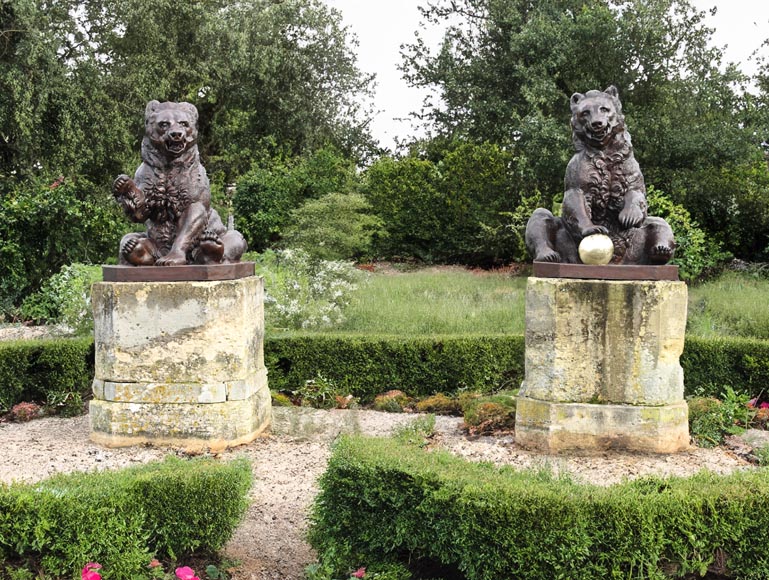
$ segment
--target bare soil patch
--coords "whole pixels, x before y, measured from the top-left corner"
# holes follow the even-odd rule
[[[414,419],[414,415],[381,413],[373,411],[323,411],[295,408],[275,408],[273,433],[250,444],[228,450],[218,456],[223,460],[246,455],[252,462],[256,482],[250,493],[252,503],[245,518],[225,550],[226,557],[236,562],[232,572],[234,580],[302,580],[305,566],[314,560],[314,554],[304,539],[309,507],[317,492],[317,479],[325,470],[333,440],[342,432],[356,432],[379,436],[389,434],[397,427]],[[545,456],[516,448],[513,435],[469,437],[460,430],[461,418],[437,417],[434,448],[442,448],[473,461],[490,461],[499,465],[511,465],[522,468],[549,467],[557,472],[568,472],[581,480],[607,485],[631,478],[654,474],[687,476],[706,468],[719,474],[752,467],[739,449],[694,449],[675,455],[652,455],[614,452],[588,456]],[[33,482],[57,473],[111,469],[157,460],[176,451],[166,448],[139,447],[107,449],[89,442],[88,416],[68,419],[46,418],[24,423],[0,423],[0,480]]]

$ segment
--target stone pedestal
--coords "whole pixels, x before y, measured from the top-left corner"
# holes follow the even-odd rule
[[[516,441],[521,445],[546,451],[619,449],[623,450],[668,453],[684,450],[689,447],[688,414],[684,396],[683,372],[678,360],[683,349],[686,323],[687,295],[686,284],[676,281],[635,281],[590,280],[530,277],[527,285],[525,378],[517,404]]]
[[[217,450],[251,441],[270,425],[271,402],[263,356],[263,280],[251,276],[234,280],[192,282],[105,282],[94,284],[92,291],[95,333],[95,376],[93,384],[94,399],[90,404],[91,440],[109,447],[145,444],[166,445],[192,450]]]

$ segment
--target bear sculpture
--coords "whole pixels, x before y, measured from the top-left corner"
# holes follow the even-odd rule
[[[527,249],[535,261],[571,263],[581,263],[578,250],[581,239],[594,234],[604,234],[610,237],[615,248],[611,264],[665,264],[672,258],[675,247],[673,232],[664,219],[647,215],[646,188],[639,166],[634,157],[630,137],[626,129],[617,89],[612,85],[604,91],[591,90],[585,94],[576,93],[571,98],[573,140],[576,150],[566,169],[564,198],[560,218],[543,208],[536,209],[527,223],[525,238]]]
[[[154,100],[148,103],[145,112],[145,134],[141,148],[142,162],[132,179],[127,175],[119,175],[112,185],[113,195],[131,221],[145,224],[147,232],[126,234],[121,241],[119,251],[119,263],[123,265],[144,266],[170,266],[190,264],[212,264],[237,262],[246,250],[246,242],[242,235],[231,226],[226,228],[215,209],[210,207],[210,185],[205,169],[200,163],[197,142],[197,109],[190,103],[160,102]]]

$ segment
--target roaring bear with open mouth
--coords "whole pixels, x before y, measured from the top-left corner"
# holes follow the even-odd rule
[[[246,249],[245,238],[235,230],[226,228],[217,212],[210,207],[210,185],[205,169],[200,163],[197,142],[197,109],[190,103],[160,102],[153,100],[147,104],[145,112],[145,134],[141,149],[142,162],[132,180],[128,175],[119,175],[113,183],[113,194],[128,218],[134,222],[146,224],[146,233],[129,233],[120,241],[119,264],[136,266],[232,263],[238,261]]]
[[[611,262],[621,264],[665,264],[672,258],[675,247],[673,232],[664,219],[647,215],[646,187],[627,132],[617,89],[611,86],[604,91],[592,90],[584,94],[576,93],[570,98],[572,115],[571,122],[573,139],[576,151],[566,169],[564,197],[560,219],[542,207],[534,211],[527,225],[525,237],[527,248],[535,261],[581,263],[577,249],[583,238],[593,234],[607,234],[614,244],[614,253]]]

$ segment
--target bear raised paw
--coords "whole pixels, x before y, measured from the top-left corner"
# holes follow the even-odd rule
[[[591,90],[585,94],[576,93],[570,98],[572,115],[571,122],[573,140],[576,150],[566,169],[564,199],[560,218],[543,208],[536,209],[527,223],[525,238],[527,248],[534,261],[581,263],[578,252],[579,244],[583,238],[593,234],[607,234],[615,245],[611,264],[665,264],[673,257],[675,242],[671,227],[661,218],[647,215],[646,190],[643,176],[633,154],[630,136],[626,130],[617,89],[612,85],[604,91]]]

